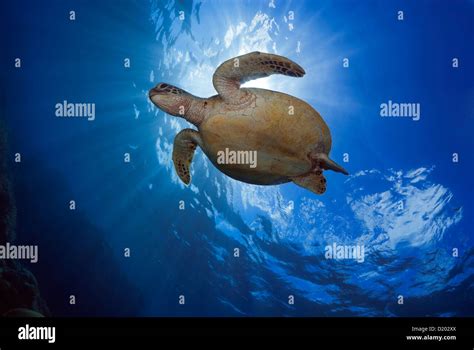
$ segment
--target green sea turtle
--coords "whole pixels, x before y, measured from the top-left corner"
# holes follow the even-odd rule
[[[240,88],[244,82],[276,74],[281,74],[294,77],[301,77],[306,73],[299,65],[284,57],[267,53],[253,52],[227,60],[219,66],[213,76],[213,85],[219,94],[208,98],[199,98],[176,87],[165,83],[160,83],[149,91],[149,98],[159,108],[169,114],[182,117],[197,127],[199,131],[192,129],[184,129],[175,136],[172,156],[175,168],[180,179],[188,186],[191,180],[190,167],[196,147],[200,147],[215,166],[225,174],[237,180],[252,184],[265,185],[282,184],[290,181],[320,195],[326,191],[326,180],[322,174],[322,170],[331,170],[348,175],[347,171],[328,157],[331,147],[331,135],[328,127],[318,112],[305,102],[295,97],[279,92],[255,88]],[[254,167],[243,161],[238,162],[239,154],[243,160],[251,153],[244,152],[254,152],[256,156]],[[224,151],[228,157],[222,157]]]

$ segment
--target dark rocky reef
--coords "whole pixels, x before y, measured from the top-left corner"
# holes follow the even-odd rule
[[[34,310],[44,315],[49,315],[49,310],[41,296],[35,276],[19,262],[14,260],[6,260],[0,259],[0,315],[4,314],[10,310],[18,308],[24,308]],[[0,245],[15,241],[16,219],[16,208],[8,163],[7,137],[4,123],[0,119]]]

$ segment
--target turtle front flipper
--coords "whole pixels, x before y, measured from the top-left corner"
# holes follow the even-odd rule
[[[192,129],[184,129],[177,134],[174,140],[173,151],[172,156],[176,172],[183,183],[187,184],[188,186],[191,180],[190,169],[190,165],[192,161],[196,147],[202,144],[200,134],[196,131]]]
[[[240,85],[248,81],[269,76],[273,74],[279,74],[296,77],[302,77],[305,73],[304,69],[294,62],[282,56],[272,54],[256,52],[252,52],[244,55],[233,58],[224,62],[218,67],[213,76],[213,84],[220,96],[229,101],[238,103],[238,98]]]
[[[304,175],[290,178],[296,184],[317,194],[323,194],[326,190],[326,181],[325,177],[321,174],[311,173]]]

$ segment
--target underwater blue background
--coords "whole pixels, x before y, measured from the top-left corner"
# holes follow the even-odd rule
[[[36,277],[53,316],[474,316],[473,201],[473,135],[474,128],[473,45],[474,2],[470,1],[273,1],[241,1],[30,1],[2,3],[0,12],[1,38],[1,115],[8,127],[12,175],[17,205],[17,244],[39,244],[39,263],[26,264]],[[178,131],[191,125],[184,120],[164,114],[148,101],[148,90],[163,80],[204,98],[215,94],[211,81],[213,72],[223,60],[255,50],[275,53],[291,58],[307,70],[304,79],[276,76],[246,84],[281,91],[302,98],[319,111],[331,129],[333,140],[331,157],[351,172],[349,177],[327,171],[328,189],[321,197],[292,184],[268,187],[243,184],[222,175],[198,149],[192,167],[192,186],[186,187],[179,182],[171,162],[172,142]],[[56,118],[54,105],[63,101],[96,103],[96,120]],[[421,103],[421,119],[379,117],[380,104],[388,101]],[[326,244],[365,245],[365,261],[328,260],[323,256]],[[76,200],[77,210],[69,211],[69,200]],[[13,66],[17,56],[22,60],[21,70]],[[69,10],[76,11],[76,21],[69,21]],[[452,68],[452,57],[459,58],[459,68]],[[398,10],[404,10],[404,21],[397,21]],[[22,156],[22,163],[12,161],[18,151]],[[76,295],[76,305],[69,305],[69,295]],[[125,152],[131,153],[131,163],[124,163]],[[186,305],[178,304],[179,295],[185,295]],[[124,58],[130,58],[131,68],[124,68]],[[452,163],[453,153],[459,153],[459,162]],[[287,304],[289,294],[295,297],[294,305]],[[349,68],[343,68],[343,58],[349,58]],[[233,257],[235,247],[241,249],[239,258]],[[124,248],[130,248],[131,257],[124,257]],[[349,153],[349,162],[343,163],[343,153]],[[458,248],[459,257],[453,257],[453,248]],[[187,209],[178,210],[181,199]],[[396,303],[402,294],[404,305]]]

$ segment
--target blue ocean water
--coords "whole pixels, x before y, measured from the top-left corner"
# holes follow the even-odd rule
[[[472,77],[474,5],[472,1],[193,1],[51,1],[41,2],[1,3],[1,113],[8,127],[17,209],[17,242],[39,245],[39,262],[29,266],[53,315],[153,316],[474,316],[474,273],[472,221],[474,94]],[[158,110],[148,99],[148,90],[161,81],[171,83],[201,97],[213,96],[212,74],[222,61],[255,50],[283,55],[303,66],[308,74],[300,79],[278,76],[252,81],[246,85],[281,91],[302,98],[319,111],[331,129],[333,140],[331,157],[351,172],[350,176],[327,172],[328,190],[320,197],[290,183],[271,187],[249,185],[232,180],[216,170],[199,149],[192,164],[192,186],[185,187],[175,174],[171,158],[174,135],[191,124]],[[96,103],[96,120],[56,118],[55,105],[64,101]],[[421,119],[380,117],[380,105],[389,101],[421,104]],[[325,248],[334,245],[364,245],[365,261],[326,259]],[[22,153],[22,163],[13,163],[14,153]],[[76,295],[77,305],[69,305],[69,295]],[[76,210],[69,210],[70,200],[76,201]],[[21,68],[15,68],[15,58],[21,58]],[[125,153],[130,154],[130,163],[124,162]]]

